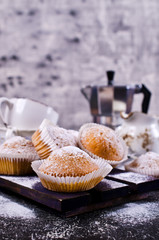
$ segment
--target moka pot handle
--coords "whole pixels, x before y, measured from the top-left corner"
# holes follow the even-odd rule
[[[143,84],[139,85],[136,85],[135,88],[135,93],[143,93],[142,109],[143,114],[144,113],[147,113],[148,111],[151,97],[151,93],[149,89]]]

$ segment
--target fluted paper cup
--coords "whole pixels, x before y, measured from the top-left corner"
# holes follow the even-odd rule
[[[99,169],[92,172],[83,176],[77,177],[68,177],[70,176],[64,177],[58,177],[50,175],[44,174],[43,172],[39,171],[39,168],[42,163],[42,161],[36,161],[32,162],[32,167],[40,179],[41,182],[44,187],[50,190],[60,192],[72,192],[85,191],[90,189],[96,186],[112,169],[111,165],[100,159],[96,160],[91,160],[94,161],[99,167]]]

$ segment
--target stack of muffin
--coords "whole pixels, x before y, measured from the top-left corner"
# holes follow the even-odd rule
[[[36,132],[32,135],[32,141],[28,140],[19,136],[14,137],[4,142],[0,147],[0,174],[17,175],[27,175],[31,173],[32,169],[36,172],[40,179],[43,186],[49,190],[63,192],[69,192],[84,191],[92,188],[98,184],[112,169],[112,167],[127,159],[127,148],[124,141],[115,132],[115,131],[105,126],[93,123],[84,124],[78,131],[64,129],[53,124],[48,120],[45,119],[41,124]]]

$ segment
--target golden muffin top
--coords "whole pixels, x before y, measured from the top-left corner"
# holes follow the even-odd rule
[[[124,143],[122,139],[117,135],[115,131],[105,126],[98,124],[93,123],[89,124],[85,124],[80,128],[79,133],[79,146],[88,153],[94,155],[94,157],[99,157],[108,160],[115,161],[119,161],[123,159],[124,155]]]
[[[57,176],[62,177],[62,176],[66,177],[67,176],[74,177],[79,176],[83,176],[92,172],[99,169],[98,165],[94,163],[89,155],[80,149],[74,146],[68,146],[56,150],[52,152],[50,156],[45,160],[39,168],[40,171],[48,175]]]

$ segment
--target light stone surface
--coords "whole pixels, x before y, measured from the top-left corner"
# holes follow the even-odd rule
[[[88,103],[81,94],[80,89],[83,85],[94,83],[106,83],[105,71],[111,69],[116,70],[116,82],[126,84],[144,83],[153,93],[149,113],[158,114],[158,104],[159,45],[159,0],[132,1],[126,0],[33,0],[0,0],[0,96],[13,97],[26,97],[41,101],[54,107],[60,115],[59,125],[66,128],[71,128],[78,129],[83,123],[92,121]],[[140,107],[141,96],[136,96],[135,100],[134,109],[139,111]]]

